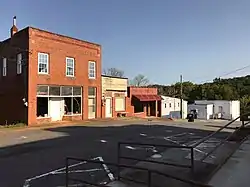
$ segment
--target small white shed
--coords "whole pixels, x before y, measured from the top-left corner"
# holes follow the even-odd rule
[[[182,99],[176,98],[165,96],[160,96],[162,97],[161,106],[161,115],[162,117],[173,118],[180,118],[181,100]],[[182,101],[182,108],[183,112],[182,117],[185,118],[187,117],[187,101],[183,100]]]
[[[188,112],[193,111],[191,110],[196,110],[197,112],[197,119],[202,119],[206,120],[214,118],[213,117],[213,104],[189,104],[188,107]]]
[[[213,104],[213,115],[217,118],[225,119],[229,120],[233,120],[240,116],[240,101],[234,100],[236,101],[220,100],[196,100],[195,103],[198,104]]]

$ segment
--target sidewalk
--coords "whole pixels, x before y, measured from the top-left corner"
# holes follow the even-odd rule
[[[248,138],[232,156],[213,177],[210,181],[209,184],[215,187],[239,187],[237,186],[244,187],[248,187],[250,184],[250,176],[249,178],[250,170],[250,138]]]

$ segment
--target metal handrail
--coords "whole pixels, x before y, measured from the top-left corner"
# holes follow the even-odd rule
[[[118,144],[123,145],[133,145],[146,146],[150,146],[161,147],[176,148],[185,148],[189,149],[193,147],[189,146],[179,145],[174,145],[158,144],[144,143],[130,142],[118,142]]]
[[[244,116],[249,115],[250,115],[249,111],[248,113],[243,114],[239,116],[222,127],[220,128],[216,131],[203,138],[197,142],[192,145],[193,148],[194,146],[194,148],[201,144],[202,143],[206,141],[216,134],[220,132],[224,129],[226,128],[239,119]]]
[[[144,162],[148,162],[158,164],[168,165],[173,166],[185,168],[192,168],[192,167],[191,165],[179,164],[169,163],[157,161],[152,160],[148,160],[136,158],[130,157],[121,156],[120,159],[135,160],[135,161]]]
[[[118,142],[118,146],[117,151],[118,151],[117,156],[118,164],[120,164],[120,161],[121,159],[132,160],[144,162],[159,164],[167,165],[172,166],[186,168],[190,168],[193,173],[194,171],[194,152],[193,147],[184,145],[170,145],[145,143],[131,142]],[[146,159],[142,159],[131,157],[125,156],[121,156],[121,145],[131,145],[148,146],[160,147],[171,148],[176,148],[180,149],[184,148],[186,149],[190,149],[191,154],[190,165],[185,164],[180,164],[167,162],[163,162]],[[119,174],[119,170],[118,168],[118,172]],[[119,178],[119,175],[118,176]]]
[[[148,187],[152,186],[151,185],[151,177],[152,173],[154,173],[163,176],[167,178],[171,178],[189,184],[199,187],[211,187],[213,186],[191,180],[185,179],[175,176],[157,171],[158,170],[149,169],[141,167],[114,163],[101,161],[84,159],[69,157],[67,157],[66,160],[66,187],[69,187],[69,180],[71,180],[71,179],[76,181],[76,180],[80,182],[86,183],[86,181],[75,179],[69,177],[69,160],[75,160],[75,161],[99,164],[103,164],[117,167],[133,169],[147,171],[148,173],[148,179],[147,183]],[[103,185],[97,184],[96,185],[97,186],[101,186]],[[90,184],[91,183],[87,182],[88,183]],[[94,185],[96,184],[91,184],[93,185]],[[136,182],[135,180],[134,182]]]
[[[223,140],[217,145],[209,152],[203,157],[199,160],[202,161],[204,160],[209,156],[215,151],[224,143],[230,139],[234,134],[235,133],[239,131],[241,131],[239,130],[243,127],[241,127],[237,129],[232,133],[230,134]]]

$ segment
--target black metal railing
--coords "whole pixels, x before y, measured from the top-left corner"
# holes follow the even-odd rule
[[[82,159],[69,157],[67,158],[66,159],[66,187],[69,187],[70,181],[77,182],[81,182],[79,183],[90,185],[99,187],[103,187],[108,186],[102,184],[89,182],[84,180],[80,179],[73,178],[69,176],[69,161],[72,160],[82,162],[98,164],[104,164],[108,166],[111,166],[121,168],[127,168],[131,169],[144,171],[147,172],[147,181],[139,181],[120,176],[120,180],[129,181],[136,183],[139,183],[147,185],[147,187],[151,187],[152,183],[152,174],[156,174],[164,177],[174,179],[193,186],[200,187],[212,187],[209,185],[201,183],[191,180],[185,179],[175,176],[169,175],[171,174],[162,173],[158,171],[141,167],[134,166],[121,164],[107,162],[94,160]]]
[[[183,145],[167,145],[153,144],[149,144],[134,142],[119,142],[118,145],[118,151],[117,156],[118,164],[121,164],[121,159],[134,160],[138,161],[149,162],[159,164],[169,165],[172,166],[186,168],[190,168],[193,175],[195,172],[195,157],[194,152],[197,147],[208,140],[212,138],[222,131],[227,128],[236,121],[244,116],[249,116],[250,114],[250,113],[246,113],[242,115],[231,121],[225,125],[220,128],[216,131],[201,139],[197,142],[189,146]],[[189,149],[190,151],[190,164],[188,165],[181,164],[177,163],[167,162],[164,159],[164,162],[161,162],[153,160],[146,159],[142,159],[126,156],[121,155],[121,145],[129,145],[134,146],[132,145],[143,146],[166,147],[164,148],[168,149],[170,148]],[[211,150],[198,160],[202,162],[212,154],[221,146],[225,143],[238,132],[244,128],[248,123],[243,122],[241,126],[234,131],[234,132],[229,134],[226,138],[222,140],[214,147]],[[244,138],[243,138],[240,143],[244,141],[246,139]],[[118,173],[118,177],[119,179],[119,175]],[[231,151],[234,152],[234,150]]]
[[[119,142],[118,145],[117,159],[118,163],[111,163],[102,161],[90,160],[74,158],[66,158],[66,187],[70,186],[69,185],[69,181],[81,182],[81,183],[90,185],[94,186],[103,187],[107,185],[99,184],[94,184],[90,182],[79,179],[71,178],[69,175],[69,160],[81,161],[86,162],[98,164],[104,164],[118,168],[117,169],[117,180],[123,180],[132,181],[136,183],[142,183],[150,187],[152,183],[152,173],[159,175],[169,178],[177,180],[195,186],[205,187],[209,187],[209,185],[200,183],[196,181],[185,179],[179,177],[164,173],[162,173],[156,170],[148,169],[144,167],[137,167],[139,166],[121,164],[122,159],[132,160],[140,162],[140,161],[153,163],[157,164],[161,164],[178,167],[185,168],[190,168],[194,175],[195,169],[195,157],[194,152],[197,147],[208,140],[212,138],[222,131],[227,128],[232,124],[243,116],[250,115],[250,113],[247,113],[240,116],[223,126],[216,131],[201,139],[197,142],[189,146],[185,145],[170,145],[152,144],[133,142]],[[189,149],[191,157],[190,158],[190,164],[181,164],[177,163],[167,162],[166,161],[162,162],[150,159],[143,159],[127,156],[123,156],[121,153],[121,145],[141,146],[162,147],[168,149],[168,148],[185,149]],[[130,169],[146,171],[148,176],[147,177],[147,181],[141,182],[143,181],[137,181],[133,179],[124,178],[124,176],[121,176],[121,168],[128,168]],[[203,161],[218,149],[222,145],[228,141],[238,132],[244,128],[247,124],[242,123],[242,125],[238,127],[235,131],[222,140],[198,161]],[[239,143],[243,142],[245,139],[245,137],[242,138]],[[234,152],[234,150],[231,151]]]
[[[241,115],[228,123],[220,128],[216,131],[203,138],[197,142],[191,145],[194,148],[198,147],[200,145],[213,137],[223,130],[227,128],[239,119],[240,119],[244,116],[246,116],[250,115],[250,113],[246,113],[246,114]],[[227,142],[232,137],[238,132],[244,128],[245,128],[246,124],[243,122],[241,126],[240,126],[232,133],[228,135],[225,139],[221,140],[219,144],[218,144],[214,147],[200,159],[198,160],[203,161],[207,158],[213,153],[221,146]],[[241,142],[245,140],[245,138],[243,138]]]
[[[128,160],[132,160],[151,163],[167,165],[172,166],[184,168],[190,168],[193,173],[194,171],[194,148],[190,146],[179,145],[175,145],[151,144],[146,143],[128,142],[120,142],[118,143],[117,154],[117,158],[118,164],[121,164],[121,160],[124,159]],[[145,159],[141,159],[133,157],[126,156],[122,156],[121,153],[121,149],[122,145],[139,146],[147,146],[158,147],[162,147],[168,149],[168,148],[179,149],[189,149],[191,154],[190,164],[182,164],[170,162],[165,162],[167,161],[162,162],[153,160]],[[120,173],[118,167],[118,174]],[[119,179],[119,174],[118,177]]]

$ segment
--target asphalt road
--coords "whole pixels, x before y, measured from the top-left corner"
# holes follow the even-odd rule
[[[33,142],[0,148],[0,187],[19,187],[23,186],[25,180],[58,169],[65,167],[65,158],[69,156],[74,157],[89,159],[100,157],[105,161],[110,162],[117,162],[117,144],[119,141],[134,142],[141,142],[161,144],[173,144],[173,142],[167,141],[165,137],[173,137],[179,134],[182,134],[178,141],[180,143],[187,143],[195,139],[199,139],[211,133],[211,131],[181,127],[175,126],[156,125],[145,125],[145,121],[137,124],[123,126],[103,127],[86,127],[82,126],[53,128],[44,130],[31,131],[26,134],[27,138],[32,134],[36,133],[43,138],[48,133],[48,139],[42,138]],[[72,170],[81,170],[81,171],[78,175],[91,181],[101,180],[101,178],[107,177],[103,166],[97,165],[78,165]],[[63,173],[59,171],[58,173],[32,180],[29,183],[30,187],[37,187],[44,186],[48,187],[63,186],[64,184],[65,178]],[[132,147],[125,147],[126,153],[136,155],[141,158],[145,158],[154,153],[154,149],[149,148],[139,149]],[[218,135],[219,139],[227,136],[223,133]],[[22,135],[20,141],[25,138]],[[87,174],[82,170],[87,170]],[[156,150],[160,152],[162,150]]]

